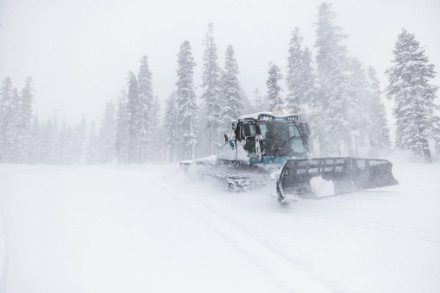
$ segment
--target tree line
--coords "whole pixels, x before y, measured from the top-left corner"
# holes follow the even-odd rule
[[[349,154],[358,156],[359,150],[368,151],[372,156],[387,153],[392,145],[383,99],[384,95],[394,101],[394,115],[396,119],[396,147],[410,150],[415,157],[430,162],[432,145],[440,152],[440,120],[438,113],[439,107],[435,102],[437,87],[431,83],[436,73],[414,35],[404,30],[399,34],[393,51],[394,57],[392,64],[386,72],[389,82],[383,93],[374,68],[364,66],[357,58],[349,56],[344,42],[347,37],[336,23],[337,15],[330,4],[322,3],[318,8],[318,16],[315,26],[315,37],[314,52],[304,45],[304,39],[299,28],[292,30],[287,52],[287,64],[285,78],[279,65],[269,63],[265,93],[257,88],[250,99],[243,90],[238,77],[239,71],[234,49],[230,44],[225,50],[223,67],[219,65],[213,25],[209,24],[203,43],[205,47],[203,55],[202,94],[198,98],[195,91],[194,71],[195,63],[190,42],[186,40],[181,45],[177,54],[177,75],[175,88],[166,99],[163,120],[160,116],[159,98],[154,95],[152,76],[146,55],[141,58],[138,73],[129,72],[127,79],[127,89],[120,94],[115,111],[114,103],[108,103],[98,132],[93,121],[88,125],[85,117],[74,127],[67,126],[63,121],[60,126],[56,117],[40,123],[32,111],[33,96],[32,81],[29,77],[20,93],[13,88],[9,77],[3,83],[0,102],[0,157],[2,162],[66,164],[95,163],[143,163],[149,160],[182,160],[215,154],[224,140],[223,134],[231,135],[231,122],[246,113],[268,111],[278,114],[287,112],[301,114],[311,125],[314,143],[321,156]]]
[[[28,77],[25,81],[25,85],[20,92],[13,86],[10,78],[5,78],[1,87],[0,100],[0,163],[52,164],[84,164],[107,163],[113,162],[115,150],[114,139],[115,120],[114,107],[112,103],[107,104],[100,128],[97,132],[94,120],[88,123],[84,115],[78,124],[74,126],[68,126],[64,118],[61,123],[56,115],[45,121],[40,121],[37,115],[33,113],[32,108],[34,98],[32,77]]]

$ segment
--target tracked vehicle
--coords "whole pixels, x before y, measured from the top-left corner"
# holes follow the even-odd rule
[[[328,196],[365,189],[389,186],[399,184],[392,174],[392,165],[388,160],[341,157],[311,158],[312,145],[310,137],[310,129],[308,123],[301,120],[299,115],[294,114],[279,116],[273,115],[267,111],[243,116],[232,124],[233,138],[229,140],[225,134],[225,143],[220,147],[216,156],[192,161],[182,161],[180,165],[186,169],[195,167],[200,174],[219,178],[227,182],[229,191],[241,191],[255,188],[270,184],[274,185],[274,194],[280,202],[285,202],[288,197],[313,197]]]

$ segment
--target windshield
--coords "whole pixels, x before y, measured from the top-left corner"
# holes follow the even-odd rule
[[[262,122],[257,122],[263,139],[263,154],[269,155],[286,156],[290,156],[296,153],[305,153],[306,151],[300,132],[297,125],[283,121],[266,121]]]

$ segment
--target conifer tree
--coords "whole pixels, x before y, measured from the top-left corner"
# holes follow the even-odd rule
[[[95,122],[93,121],[92,120],[90,129],[87,143],[86,154],[86,163],[89,164],[96,164],[98,161],[98,151],[99,151],[98,147],[98,143],[95,126]]]
[[[208,147],[210,155],[216,153],[218,147],[217,143],[221,141],[219,130],[219,126],[221,125],[221,119],[222,105],[220,97],[221,91],[220,83],[221,81],[220,69],[217,63],[217,49],[213,35],[213,25],[212,23],[208,25],[208,32],[205,37],[204,43],[205,47],[204,55],[203,76],[203,80],[202,84],[203,92],[201,98],[203,101],[203,111],[202,124],[205,124],[205,128]]]
[[[348,111],[347,107],[350,99],[348,86],[349,86],[347,63],[347,55],[346,48],[341,42],[346,38],[341,32],[341,28],[335,25],[336,14],[329,3],[322,3],[318,9],[318,21],[316,24],[316,39],[315,46],[317,49],[317,76],[319,80],[319,86],[316,104],[319,117],[315,118],[320,122],[316,125],[321,155],[327,154],[330,152],[341,154],[341,142],[348,146],[350,139],[350,134],[352,130],[347,115]]]
[[[8,77],[4,79],[3,84],[1,89],[0,116],[0,161],[5,162],[7,161],[8,154],[11,147],[12,142],[10,138],[10,134],[13,128],[13,109],[12,107],[13,103],[12,90],[13,92],[11,79]]]
[[[83,162],[84,164],[86,147],[87,133],[87,121],[85,115],[83,115],[79,124],[73,129],[72,134],[72,160],[73,164],[81,165]]]
[[[287,87],[288,93],[286,99],[287,108],[289,112],[296,113],[300,113],[303,106],[304,100],[304,96],[301,90],[301,85],[303,81],[303,47],[302,49],[303,38],[301,35],[298,27],[296,27],[292,33],[290,41],[288,53],[289,53],[286,80]]]
[[[286,81],[288,92],[286,100],[287,108],[291,113],[304,113],[313,106],[314,100],[314,76],[312,66],[311,51],[307,48],[303,48],[303,38],[297,26],[292,33],[292,34],[289,46],[289,51]]]
[[[368,137],[372,122],[369,110],[371,106],[369,96],[369,92],[367,78],[363,65],[357,58],[347,58],[347,68],[348,76],[346,89],[348,98],[344,99],[344,104],[341,110],[344,111],[344,116],[348,124],[347,130],[348,128],[350,130],[350,134],[345,141],[347,145],[349,154],[358,156],[358,152],[359,146],[366,148],[368,147]]]
[[[280,87],[278,83],[282,78],[282,76],[280,72],[280,68],[274,64],[270,64],[268,72],[269,76],[266,84],[268,89],[267,98],[269,102],[269,111],[276,113],[283,111],[284,103],[281,94],[282,89]]]
[[[28,163],[31,161],[30,156],[32,140],[31,133],[32,108],[33,94],[33,89],[32,78],[28,77],[25,82],[25,86],[22,90],[19,100],[19,108],[18,115],[17,119],[19,120],[18,127],[19,134],[20,138],[18,154],[18,162],[23,163]]]
[[[112,102],[107,102],[106,107],[99,134],[99,163],[110,163],[113,161],[115,154],[116,125],[114,106]]]
[[[136,130],[137,134],[137,140],[139,144],[139,163],[145,162],[150,152],[150,142],[152,138],[155,121],[153,117],[155,115],[154,106],[154,99],[152,85],[152,75],[148,63],[148,58],[144,55],[141,59],[141,63],[138,76],[138,102],[139,128]]]
[[[123,90],[120,97],[118,102],[118,106],[116,118],[116,128],[115,147],[116,155],[118,162],[124,164],[128,163],[129,141],[129,120],[126,102],[126,94]]]
[[[34,164],[40,162],[41,146],[41,136],[40,125],[38,117],[35,115],[33,118],[33,120],[31,128],[31,139],[29,155],[30,157],[29,161]]]
[[[49,119],[43,126],[42,143],[42,148],[40,161],[43,163],[48,164],[54,164],[54,159],[55,155],[54,152],[57,133],[57,123],[53,119]]]
[[[197,107],[193,79],[195,63],[191,51],[191,46],[189,41],[184,41],[180,47],[180,50],[178,54],[178,66],[177,73],[178,79],[176,84],[177,88],[176,94],[178,119],[178,136],[181,140],[179,146],[179,158],[184,159],[195,159],[195,148],[197,141],[197,137],[195,132]]]
[[[129,71],[128,82],[127,106],[129,129],[129,163],[140,163],[140,156],[141,152],[139,139],[139,133],[142,131],[144,123],[142,112],[142,108],[140,105],[138,93],[138,82],[135,75],[131,72]]]
[[[429,138],[435,138],[436,131],[433,127],[438,119],[435,115],[435,109],[439,108],[434,102],[438,87],[431,84],[430,82],[436,75],[433,64],[430,64],[428,58],[425,54],[425,50],[420,47],[419,43],[415,38],[414,34],[410,33],[403,29],[398,38],[393,51],[394,57],[392,61],[393,65],[386,72],[389,80],[389,84],[386,90],[388,98],[395,100],[394,116],[396,117],[396,143],[397,147],[410,150],[416,158],[421,158],[427,162],[431,161],[431,153],[429,147]]]
[[[148,159],[157,161],[163,158],[165,154],[165,150],[161,145],[163,139],[161,117],[160,112],[161,114],[161,109],[159,100],[158,96],[155,96],[152,106],[151,116],[151,120],[153,121],[152,125],[150,143],[151,141],[151,146],[149,154]]]
[[[178,132],[178,113],[177,109],[176,96],[174,92],[173,92],[166,101],[165,115],[164,118],[164,126],[165,142],[167,146],[166,155],[167,159],[172,162],[176,160],[176,153],[179,146],[178,141],[179,143]]]
[[[22,136],[20,129],[20,117],[21,119],[20,110],[20,97],[17,88],[14,88],[12,92],[12,96],[10,101],[8,117],[8,122],[6,132],[7,141],[6,156],[6,162],[13,163],[17,163],[19,159],[19,154],[24,151],[23,147],[20,145]]]
[[[375,68],[369,67],[368,72],[368,98],[369,105],[368,110],[371,123],[369,128],[369,139],[371,148],[373,154],[383,154],[389,151],[391,146],[390,131],[387,120],[386,115],[385,106],[381,99],[381,94],[379,81],[377,80]]]
[[[268,106],[265,99],[264,98],[261,94],[258,88],[257,87],[253,93],[252,106],[251,105],[252,112],[262,112],[267,110]]]
[[[238,65],[236,60],[234,56],[234,49],[230,44],[227,48],[225,56],[225,68],[224,72],[222,76],[222,90],[221,94],[222,100],[222,107],[221,116],[223,123],[223,128],[226,133],[230,132],[231,127],[230,126],[232,121],[237,120],[242,114],[242,110],[243,106],[241,93],[242,93],[238,78]]]

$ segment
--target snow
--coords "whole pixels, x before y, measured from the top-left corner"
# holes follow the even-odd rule
[[[318,177],[313,177],[310,181],[311,188],[314,195],[318,197],[324,197],[331,196],[335,195],[334,186],[333,182],[330,180],[325,180],[320,176]]]
[[[226,193],[212,177],[197,181],[178,171],[178,164],[154,164],[127,167],[113,166],[80,167],[0,165],[0,206],[5,229],[0,231],[0,258],[6,265],[4,251],[8,252],[7,271],[1,292],[11,293],[32,292],[299,292],[440,292],[440,162],[429,164],[414,164],[402,153],[389,157],[394,164],[393,172],[401,185],[314,200],[303,200],[282,206],[264,190],[242,193]],[[7,236],[7,249],[2,241]]]

